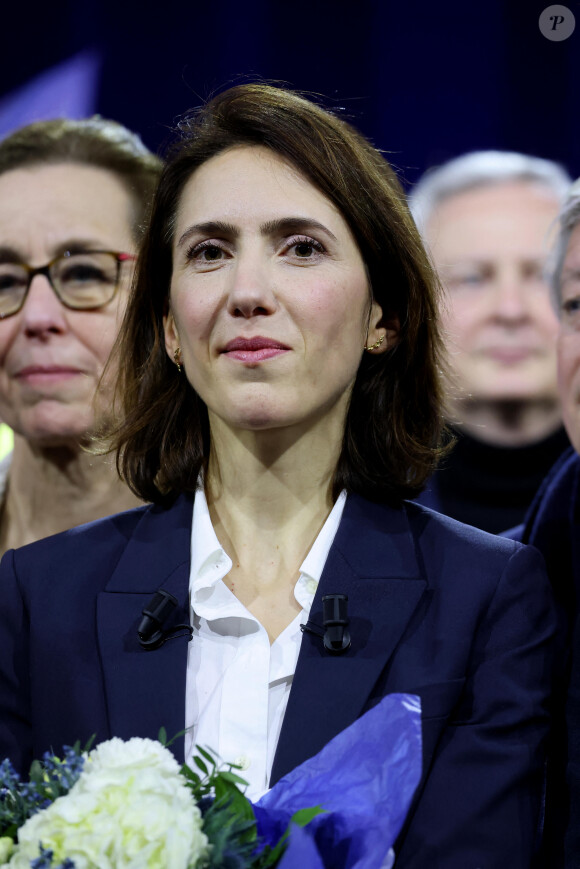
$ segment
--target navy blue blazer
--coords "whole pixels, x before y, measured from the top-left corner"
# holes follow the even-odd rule
[[[559,620],[558,637],[558,667],[549,760],[546,808],[545,864],[552,869],[580,869],[580,624],[578,620],[580,597],[580,456],[570,447],[555,464],[538,491],[523,524],[506,533],[513,539],[518,539],[537,547],[544,557],[555,598]]]
[[[352,648],[341,657],[327,654],[317,636],[305,633],[273,766],[272,783],[324,746],[336,734],[389,692],[411,692],[421,696],[423,727],[423,775],[405,827],[397,841],[397,869],[517,869],[530,866],[539,817],[555,617],[541,558],[534,549],[478,531],[412,503],[398,510],[350,495],[312,606],[311,621],[322,624],[321,597],[326,593],[348,593]],[[142,650],[136,633],[142,610],[158,587],[166,588],[180,603],[174,622],[189,621],[188,590],[192,499],[182,495],[170,509],[148,506],[100,521],[7,553],[0,567],[0,756],[9,755],[21,771],[46,749],[97,735],[98,740],[137,735],[155,738],[162,724],[171,735],[184,727],[187,638],[176,638],[154,651]],[[183,761],[183,738],[174,745],[175,754]]]

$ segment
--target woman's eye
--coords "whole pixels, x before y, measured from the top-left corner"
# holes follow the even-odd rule
[[[64,271],[60,276],[60,281],[66,285],[81,284],[96,284],[109,282],[111,277],[104,273],[103,270],[91,265],[76,265]]]
[[[207,261],[213,261],[218,259],[221,257],[222,253],[221,249],[215,246],[209,246],[204,248],[201,252],[201,257]]]
[[[315,240],[310,238],[304,238],[296,239],[296,238],[289,241],[287,245],[287,251],[291,253],[299,259],[310,259],[324,252],[323,246]]]
[[[193,246],[187,253],[187,259],[203,263],[212,263],[218,261],[223,257],[224,253],[223,249],[219,246],[215,244],[204,242]]]
[[[562,304],[562,308],[565,313],[569,315],[576,314],[580,311],[580,296],[576,296],[567,300]]]
[[[308,257],[312,255],[314,248],[312,244],[307,242],[300,242],[293,247],[297,256],[302,257]]]

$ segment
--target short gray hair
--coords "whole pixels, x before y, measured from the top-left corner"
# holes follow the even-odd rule
[[[559,227],[558,234],[549,266],[549,278],[554,304],[559,315],[561,308],[561,274],[568,247],[571,234],[580,221],[580,179],[577,179],[570,187],[558,218]]]
[[[518,181],[540,184],[554,193],[555,197],[562,203],[568,191],[572,180],[564,168],[552,161],[515,152],[489,150],[473,152],[455,158],[438,167],[431,168],[422,176],[409,195],[409,206],[419,230],[424,237],[427,224],[433,213],[444,200],[454,195],[471,189]]]
[[[117,122],[96,116],[79,120],[62,118],[36,122],[18,129],[0,142],[0,174],[16,169],[55,164],[80,164],[103,169],[113,174],[125,187],[131,198],[133,208],[132,227],[135,238],[139,240],[145,229],[152,200],[162,168],[162,161],[145,147],[139,136]]]

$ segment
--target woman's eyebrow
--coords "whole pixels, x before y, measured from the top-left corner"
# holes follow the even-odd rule
[[[88,237],[72,237],[64,241],[54,248],[54,256],[61,256],[67,252],[72,254],[83,253],[87,253],[93,250],[97,250],[102,249],[107,246],[95,238],[92,238]]]
[[[327,226],[313,218],[305,216],[292,216],[268,221],[260,226],[260,230],[261,234],[266,236],[277,235],[282,235],[315,230],[321,231],[334,240],[337,241],[336,237]]]
[[[176,246],[179,248],[193,236],[198,234],[208,236],[216,236],[220,237],[224,236],[232,238],[238,237],[240,233],[239,229],[235,225],[220,221],[208,221],[197,224],[193,224],[184,231],[177,241]]]
[[[67,252],[74,254],[79,253],[86,253],[92,250],[102,250],[103,244],[96,239],[88,238],[71,238],[60,243],[52,249],[52,258],[61,256]],[[0,245],[0,263],[26,263],[27,259],[20,250],[8,245]]]
[[[8,246],[0,246],[0,263],[20,263],[24,262],[22,254],[15,248]]]

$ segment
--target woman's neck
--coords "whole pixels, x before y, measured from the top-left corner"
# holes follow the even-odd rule
[[[465,399],[454,402],[451,408],[450,421],[478,440],[500,446],[511,447],[523,446],[540,441],[554,433],[561,425],[561,413],[559,403],[554,399],[549,399],[534,401],[484,401]]]
[[[321,529],[332,507],[332,481],[341,443],[334,432],[303,432],[299,435],[285,431],[234,433],[220,425],[212,427],[212,448],[205,488],[212,522],[218,538],[234,564],[227,580],[237,596],[265,624],[272,609],[281,606],[281,601],[292,602],[293,590],[301,564]],[[289,619],[290,609],[286,607],[276,624],[281,625]],[[269,631],[272,637],[276,635],[276,625]]]
[[[39,449],[16,435],[0,522],[0,548],[2,552],[67,529],[77,525],[137,506],[140,502],[119,479],[111,456],[93,456],[77,446]]]
[[[212,444],[206,489],[210,511],[233,539],[247,539],[247,535],[263,537],[274,533],[283,539],[291,526],[295,532],[300,525],[309,526],[313,516],[327,516],[332,508],[332,479],[338,456],[338,445],[332,448],[333,440],[308,432],[297,435],[287,431],[234,433],[222,427],[217,430],[212,429]]]

